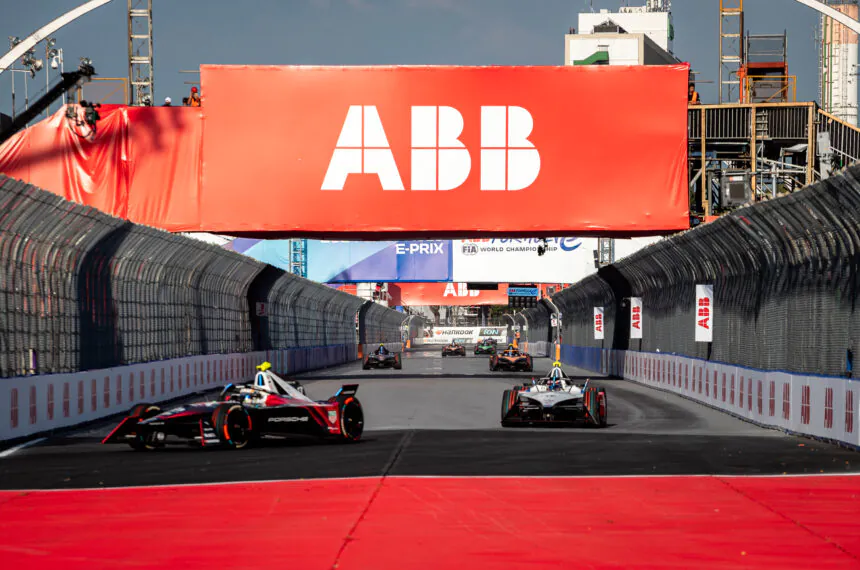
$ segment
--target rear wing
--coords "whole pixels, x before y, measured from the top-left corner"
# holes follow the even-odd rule
[[[359,386],[358,384],[348,384],[343,386],[335,393],[334,397],[341,397],[341,396],[345,397],[354,395],[357,391]]]

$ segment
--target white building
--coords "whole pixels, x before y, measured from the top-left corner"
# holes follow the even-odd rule
[[[671,21],[671,13],[664,10],[667,4],[659,0],[650,0],[648,5],[641,7],[626,7],[615,13],[605,10],[594,13],[579,13],[577,33],[572,33],[565,36],[565,65],[664,65],[678,63],[672,52],[673,31]]]

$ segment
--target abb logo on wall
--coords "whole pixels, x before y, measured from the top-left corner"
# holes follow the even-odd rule
[[[594,307],[594,322],[593,320],[594,337],[596,340],[600,340],[604,339],[604,307]]]
[[[412,106],[411,111],[411,174],[410,189],[416,191],[454,190],[468,179],[472,166],[471,154],[460,139],[464,126],[464,118],[458,109],[448,106]],[[540,171],[540,155],[528,138],[533,128],[533,119],[528,110],[517,106],[481,106],[480,190],[485,191],[523,190],[534,182]],[[321,190],[342,190],[350,174],[376,174],[383,190],[404,191],[404,185],[376,106],[350,106],[322,184]]]
[[[713,328],[712,324],[713,316],[713,305],[714,301],[713,294],[713,285],[696,285],[696,313],[695,340],[698,342],[713,342]]]

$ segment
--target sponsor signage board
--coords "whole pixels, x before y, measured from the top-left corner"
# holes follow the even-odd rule
[[[696,284],[695,314],[695,342],[713,342],[713,328],[714,304],[713,285],[707,284]]]
[[[576,232],[666,233],[689,228],[687,176],[687,85],[689,65],[588,68],[573,66],[287,66],[201,65],[201,79],[206,95],[206,126],[202,134],[200,188],[192,188],[199,211],[187,223],[215,233],[282,232],[308,237],[336,234],[359,237],[466,237],[482,231],[492,235],[569,235]],[[616,133],[625,132],[626,168],[613,168],[605,149],[619,145]],[[261,93],[279,102],[277,109],[254,105],[242,109],[242,121],[236,121],[236,101],[258,99]],[[475,212],[480,212],[480,227],[476,227]],[[167,220],[173,228],[181,220]],[[240,199],[234,189],[244,188]]]
[[[604,311],[604,307],[594,307],[593,327],[595,340],[603,340],[605,333]]]
[[[630,339],[639,339],[643,338],[643,305],[641,297],[632,297],[630,300]]]
[[[423,339],[423,344],[448,344],[454,340],[464,343],[473,344],[484,338],[492,338],[503,344],[507,339],[505,327],[435,327],[430,330],[430,335]],[[486,334],[484,333],[494,332],[497,334]]]
[[[390,283],[388,291],[392,298],[392,303],[404,306],[426,306],[431,305],[454,306],[498,305],[506,305],[507,297],[504,287],[497,290],[475,290],[469,289],[466,283]]]
[[[507,287],[507,295],[510,297],[538,297],[540,290],[538,287]]]

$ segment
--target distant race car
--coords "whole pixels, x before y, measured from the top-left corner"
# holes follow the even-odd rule
[[[398,370],[402,369],[401,353],[389,351],[381,344],[378,349],[366,355],[363,361],[363,369],[366,370],[373,368],[393,368]]]
[[[532,358],[529,354],[521,352],[511,344],[508,348],[499,354],[494,354],[489,361],[489,367],[491,371],[503,370],[512,371],[533,371],[533,365]]]
[[[602,428],[607,426],[608,412],[606,389],[589,386],[588,380],[582,385],[576,385],[562,370],[559,363],[555,364],[548,376],[509,390],[504,391],[501,409],[501,424],[506,427],[533,424],[572,424],[580,422]]]
[[[144,403],[134,406],[118,426],[112,430],[102,443],[126,443],[136,450],[143,451],[156,449],[172,443],[183,443],[206,447],[241,449],[261,438],[278,438],[298,434],[331,437],[352,443],[361,439],[364,423],[363,410],[355,396],[358,384],[345,385],[326,401],[315,401],[309,398],[298,383],[285,380],[269,370],[271,364],[267,362],[260,365],[252,383],[241,385],[230,384],[224,388],[217,400],[193,403],[179,406],[163,411],[156,405]]]
[[[496,352],[496,341],[493,339],[483,339],[477,343],[474,352],[475,355],[483,354],[487,354],[494,355]]]
[[[465,347],[461,344],[455,342],[442,348],[442,357],[453,356],[466,356],[466,351]]]

